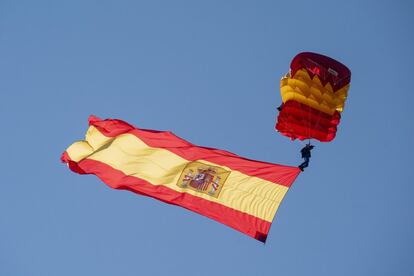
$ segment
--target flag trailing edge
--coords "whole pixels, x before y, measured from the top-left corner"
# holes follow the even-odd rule
[[[197,146],[175,135],[171,132],[139,129],[121,120],[111,119],[102,120],[95,116],[90,116],[88,129],[84,140],[76,142],[67,148],[60,159],[73,171],[80,174],[94,174],[111,188],[130,191],[139,194],[155,198],[167,203],[180,206],[220,222],[265,243],[274,216],[284,196],[300,172],[300,168],[247,159],[223,150]]]

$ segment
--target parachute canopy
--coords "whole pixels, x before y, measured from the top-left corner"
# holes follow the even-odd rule
[[[294,57],[291,63],[289,72],[280,80],[280,90],[283,104],[282,104],[276,125],[276,130],[282,134],[293,139],[316,139],[322,142],[328,142],[334,139],[336,134],[337,128],[341,118],[340,113],[343,111],[350,84],[351,72],[345,65],[333,59],[323,55],[307,52],[303,52]]]

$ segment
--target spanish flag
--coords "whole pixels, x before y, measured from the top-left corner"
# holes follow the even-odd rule
[[[283,198],[291,185],[300,172],[299,168],[257,161],[244,158],[223,150],[197,146],[176,136],[171,132],[140,129],[120,120],[112,119],[103,120],[91,115],[85,140],[73,143],[63,154],[61,159],[73,171],[80,174],[94,174],[113,189],[127,190],[142,195],[152,197],[170,204],[178,205],[227,225],[260,241],[265,242],[274,216]]]

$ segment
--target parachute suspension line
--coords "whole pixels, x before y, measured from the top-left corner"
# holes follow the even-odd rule
[[[309,142],[310,144],[311,133],[311,129],[315,127],[316,126],[312,126],[311,123],[312,122],[311,117],[312,116],[311,113],[311,107],[309,106],[307,106],[308,110],[308,119],[307,117],[308,121],[307,132],[308,132],[307,134]],[[309,87],[310,89],[312,88],[310,87]]]
[[[310,144],[311,134],[311,129],[315,128],[315,125],[312,125],[311,114],[311,109],[312,109],[309,105],[305,105],[307,106],[307,114],[308,112],[307,121],[307,137],[309,141],[309,145]],[[312,88],[312,83],[313,79],[311,74],[306,70],[306,72],[308,75],[311,81],[309,83],[309,92]],[[307,60],[310,61],[314,63],[316,63],[309,59]]]

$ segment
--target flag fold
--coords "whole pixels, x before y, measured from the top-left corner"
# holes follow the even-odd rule
[[[299,168],[247,159],[223,150],[197,146],[175,135],[171,132],[140,129],[120,120],[112,119],[103,120],[94,116],[90,116],[88,129],[84,140],[76,142],[67,148],[60,159],[73,171],[80,174],[94,174],[111,188],[130,191],[142,195],[152,197],[167,203],[177,205],[193,211],[222,223],[263,242],[266,240],[274,216],[285,194],[300,172]]]

